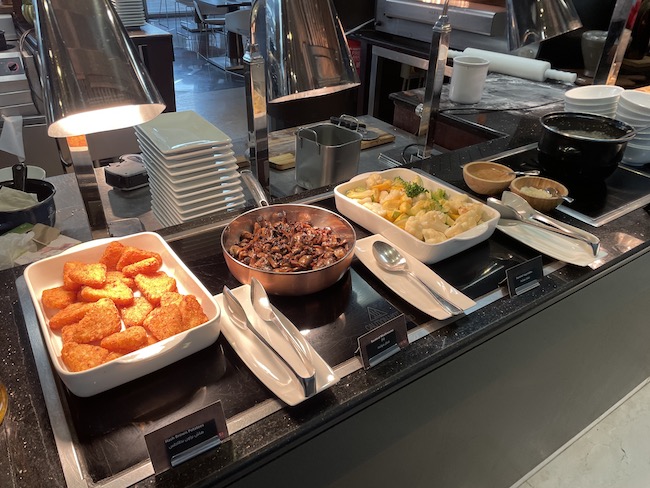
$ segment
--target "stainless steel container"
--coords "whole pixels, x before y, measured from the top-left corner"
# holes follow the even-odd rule
[[[316,188],[348,180],[357,174],[360,155],[362,135],[356,131],[330,123],[318,125],[299,129],[296,134],[296,180],[298,185],[307,189]]]

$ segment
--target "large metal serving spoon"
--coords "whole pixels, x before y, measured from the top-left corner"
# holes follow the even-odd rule
[[[412,272],[409,268],[406,259],[396,248],[384,241],[377,241],[373,242],[372,251],[379,267],[386,271],[404,273],[413,281],[428,292],[437,303],[446,311],[453,316],[464,313],[462,309],[450,302],[437,292],[429,287]]]

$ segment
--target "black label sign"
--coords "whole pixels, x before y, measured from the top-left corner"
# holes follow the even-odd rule
[[[183,461],[188,453],[195,455],[206,450],[219,444],[220,442],[215,420],[211,420],[180,432],[164,440],[171,466],[175,466]]]
[[[145,439],[152,464],[156,473],[164,471],[211,449],[215,447],[228,438],[228,434],[225,416],[221,402],[217,401],[185,417],[145,435]]]
[[[509,293],[511,297],[525,293],[539,286],[540,281],[543,277],[543,264],[541,255],[518,265],[512,267],[506,270],[506,275]]]
[[[365,369],[372,367],[396,353],[408,345],[408,339],[406,321],[404,315],[400,314],[358,338],[359,349],[363,365]]]

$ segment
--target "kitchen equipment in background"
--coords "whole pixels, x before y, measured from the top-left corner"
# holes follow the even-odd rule
[[[450,37],[450,47],[461,50],[468,46],[473,46],[501,52],[508,52],[506,34],[507,14],[505,6],[496,6],[491,2],[465,2],[451,1],[448,14],[453,30]],[[427,42],[431,42],[431,28],[442,12],[442,3],[424,0],[376,0],[376,21],[375,28],[379,31],[403,37]]]
[[[567,90],[564,95],[566,112],[577,112],[588,113],[610,117],[614,117],[617,108],[620,95],[624,90],[623,88],[615,85],[588,85]]]
[[[7,116],[28,116],[37,115],[38,111],[32,99],[32,95],[30,87],[22,57],[19,51],[14,49],[0,52],[0,114]]]
[[[27,178],[34,179],[44,179],[47,175],[46,171],[42,168],[38,166],[31,165],[27,165]],[[12,171],[12,167],[8,167],[4,168],[0,168],[0,181],[6,181],[12,179],[13,176]]]
[[[453,70],[449,90],[449,99],[454,102],[464,104],[473,104],[480,101],[482,94],[489,67],[489,61],[484,58],[473,56],[458,56],[453,59]]]
[[[295,134],[295,172],[297,184],[306,189],[318,188],[350,179],[357,174],[361,148],[361,141],[363,136],[360,132],[330,123],[300,128]]]
[[[622,159],[626,146],[636,135],[635,129],[628,124],[611,118],[583,113],[557,112],[544,115],[540,119],[543,129],[538,148],[539,162],[546,172],[566,184],[568,180],[582,182],[603,180],[615,171]]]
[[[54,226],[56,219],[56,207],[54,197],[56,189],[49,181],[32,179],[27,178],[25,182],[25,192],[36,194],[38,203],[26,209],[10,211],[0,211],[0,235],[24,223],[41,223],[50,226]],[[1,187],[16,188],[14,180],[0,182]]]

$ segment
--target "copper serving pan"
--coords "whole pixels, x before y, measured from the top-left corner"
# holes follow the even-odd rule
[[[354,255],[356,235],[352,225],[343,217],[329,210],[317,206],[301,204],[284,204],[268,205],[248,211],[237,217],[225,227],[221,237],[222,250],[228,268],[238,281],[248,285],[253,277],[260,281],[268,293],[278,295],[298,296],[318,292],[332,285],[342,278],[350,266]],[[288,273],[266,271],[250,267],[231,256],[227,250],[238,242],[243,231],[253,232],[254,222],[265,219],[274,222],[283,218],[292,221],[306,221],[317,227],[328,227],[340,237],[347,239],[349,250],[343,258],[329,266],[315,270]]]

